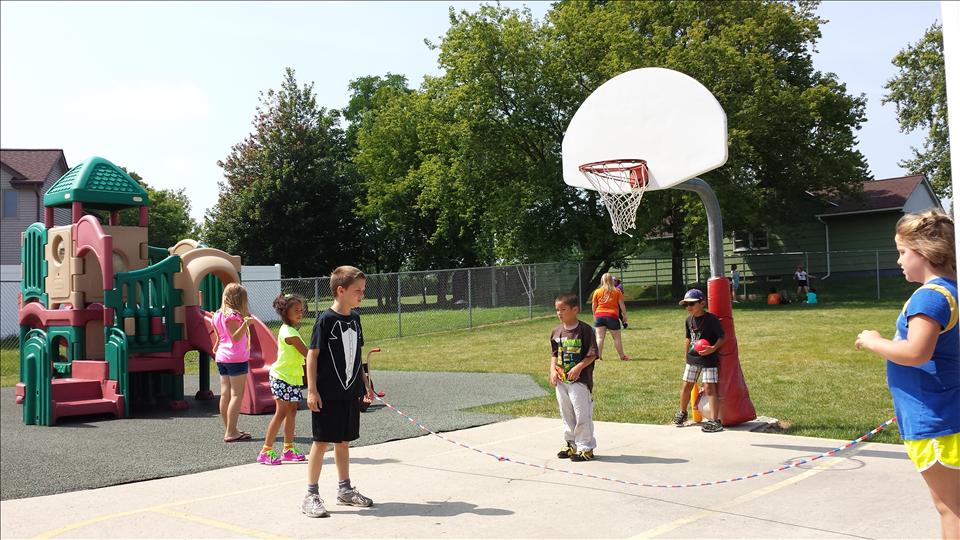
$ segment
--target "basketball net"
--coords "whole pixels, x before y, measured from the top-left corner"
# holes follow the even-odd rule
[[[619,159],[583,164],[579,168],[594,189],[598,192],[611,218],[613,231],[617,234],[628,234],[626,230],[634,228],[639,205],[647,186],[648,172],[646,161],[638,160]]]

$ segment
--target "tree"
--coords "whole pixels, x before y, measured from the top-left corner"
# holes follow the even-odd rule
[[[183,188],[177,190],[163,189],[154,189],[134,171],[129,171],[121,167],[126,172],[146,190],[150,201],[148,241],[153,246],[166,248],[171,247],[181,240],[196,237],[199,232],[199,226],[190,215],[191,203]],[[135,209],[128,209],[120,212],[120,225],[127,226],[139,226],[139,211]]]
[[[889,80],[885,86],[889,93],[884,96],[882,103],[895,103],[901,131],[909,133],[919,129],[927,129],[927,134],[922,150],[910,147],[914,157],[897,163],[912,172],[926,175],[937,195],[943,198],[952,196],[948,113],[942,27],[939,23],[935,23],[925,33],[919,42],[908,46],[897,54],[891,62],[900,70],[897,76]]]
[[[561,180],[560,146],[567,123],[584,99],[603,82],[624,71],[647,66],[669,67],[695,77],[716,95],[728,114],[730,157],[726,166],[703,177],[717,190],[727,227],[774,226],[805,208],[804,191],[829,188],[853,192],[869,174],[862,155],[854,148],[854,132],[864,120],[865,98],[851,96],[833,74],[814,71],[810,55],[822,21],[813,15],[813,3],[752,2],[557,2],[541,23],[527,11],[486,5],[473,12],[450,10],[451,27],[437,46],[443,76],[427,78],[416,94],[389,104],[390,113],[374,115],[358,136],[358,155],[369,162],[389,163],[390,171],[378,171],[379,188],[368,192],[368,206],[412,209],[426,219],[428,242],[458,251],[463,260],[475,257],[486,262],[553,260],[566,257],[597,261],[591,269],[594,283],[613,262],[639,250],[647,232],[673,232],[675,257],[693,244],[679,240],[705,238],[705,213],[695,196],[672,190],[648,194],[638,220],[638,239],[611,234],[608,218],[594,193],[567,187]],[[367,183],[370,171],[357,161]]]
[[[244,141],[233,146],[228,157],[217,164],[224,169],[225,181],[221,182],[218,202],[205,216],[204,238],[206,242],[243,257],[247,264],[282,264],[286,275],[324,275],[340,264],[356,263],[363,234],[361,221],[355,216],[354,207],[359,182],[351,167],[344,132],[339,125],[340,113],[317,105],[312,83],[301,86],[297,83],[294,70],[287,68],[280,90],[262,92],[253,122],[254,130]]]

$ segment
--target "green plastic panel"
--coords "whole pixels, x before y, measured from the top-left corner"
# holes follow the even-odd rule
[[[85,359],[85,329],[81,327],[61,326],[55,326],[46,329],[48,343],[51,351],[55,351],[53,346],[57,337],[63,337],[66,339],[68,350],[67,362],[80,359]],[[55,357],[54,362],[61,361]]]
[[[149,263],[152,265],[160,262],[170,256],[170,254],[167,248],[156,247],[152,246],[148,246],[148,251]]]
[[[20,350],[21,377],[25,386],[25,393],[23,407],[23,420],[25,425],[52,425],[52,370],[50,364],[49,351],[47,337],[44,331],[39,329],[33,329],[26,332]]]
[[[45,291],[45,279],[48,274],[48,264],[45,258],[45,247],[47,243],[47,230],[43,223],[33,223],[24,231],[21,249],[21,258],[22,272],[21,291],[24,303],[33,300],[38,300],[46,307],[48,303],[48,296]]]
[[[173,287],[173,275],[181,270],[181,258],[173,255],[156,264],[134,271],[115,274],[115,288],[104,293],[104,304],[115,310],[115,327],[124,329],[124,319],[133,319],[136,334],[130,337],[128,345],[131,352],[146,352],[169,351],[174,341],[183,339],[182,325],[174,322],[174,309],[182,304],[182,291]],[[160,335],[151,335],[150,330],[150,321],[151,317],[161,317],[165,322],[165,332]]]
[[[128,343],[127,337],[122,329],[115,327],[106,327],[104,331],[105,339],[105,359],[108,363],[109,369],[109,379],[118,381],[118,394],[125,396],[124,403],[124,417],[129,417],[130,400],[129,398]]]
[[[149,205],[149,198],[146,190],[121,169],[106,159],[98,157],[92,157],[67,171],[44,195],[43,202],[46,207],[68,206],[74,202],[80,202],[91,208],[114,209]]]
[[[219,278],[213,274],[209,274],[201,280],[200,288],[202,304],[202,309],[212,312],[218,310],[221,306],[223,290],[225,286]]]

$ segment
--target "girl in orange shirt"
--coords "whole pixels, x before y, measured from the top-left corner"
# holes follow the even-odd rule
[[[592,296],[592,307],[597,337],[597,345],[600,359],[602,354],[606,333],[609,330],[614,340],[615,346],[621,360],[626,361],[630,358],[624,353],[621,338],[621,331],[620,316],[625,324],[627,323],[627,315],[623,295],[614,285],[613,276],[609,273],[604,273],[601,279],[601,286],[595,290]]]

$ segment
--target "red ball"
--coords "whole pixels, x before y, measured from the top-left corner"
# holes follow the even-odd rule
[[[710,342],[705,339],[699,339],[694,345],[694,350],[699,353],[705,350],[711,346]]]

